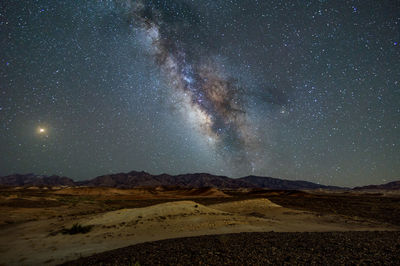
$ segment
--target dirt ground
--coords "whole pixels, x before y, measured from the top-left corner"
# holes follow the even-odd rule
[[[213,188],[195,189],[169,188],[146,188],[123,190],[108,188],[0,188],[0,265],[55,265],[81,257],[145,242],[183,237],[248,232],[301,232],[396,231],[400,229],[400,195],[379,193],[369,194],[344,192],[340,193],[323,192],[275,191],[258,190],[254,191],[221,191]],[[70,228],[76,223],[91,227],[91,231],[85,234],[62,234],[63,229]]]

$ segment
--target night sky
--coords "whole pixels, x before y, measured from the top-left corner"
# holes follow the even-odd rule
[[[155,174],[163,173],[176,174],[203,172],[238,177],[252,174],[290,179],[299,179],[326,184],[352,186],[387,182],[400,179],[400,3],[395,0],[326,1],[210,0],[76,1],[6,1],[0,3],[0,175],[27,173],[64,175],[78,180],[91,178],[102,174],[143,170]]]

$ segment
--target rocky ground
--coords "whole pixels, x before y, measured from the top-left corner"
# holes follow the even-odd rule
[[[280,265],[291,264],[310,265],[314,264],[325,265],[400,265],[400,232],[335,232],[313,233],[285,233],[267,232],[265,233],[246,233],[219,235],[193,237],[165,240],[140,244],[114,250],[69,262],[62,265],[193,265],[269,265]]]

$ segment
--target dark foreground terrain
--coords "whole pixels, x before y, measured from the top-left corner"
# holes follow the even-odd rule
[[[385,265],[400,265],[400,232],[336,232],[314,233],[284,233],[268,232],[266,233],[246,233],[219,235],[192,237],[159,241],[140,244],[102,253],[63,264],[64,265],[188,265],[196,264],[215,265],[263,265],[300,264],[307,265],[311,264],[326,265],[358,265],[362,264]]]

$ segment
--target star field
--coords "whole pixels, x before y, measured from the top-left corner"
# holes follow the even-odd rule
[[[144,170],[154,174],[162,173],[177,174],[192,172],[206,172],[238,177],[252,174],[290,179],[299,179],[333,185],[352,186],[388,182],[400,178],[400,5],[395,1],[278,1],[236,0],[192,1],[188,0],[60,1],[2,1],[0,14],[0,176],[15,173],[57,174],[79,179],[87,179],[102,174],[135,170]]]

